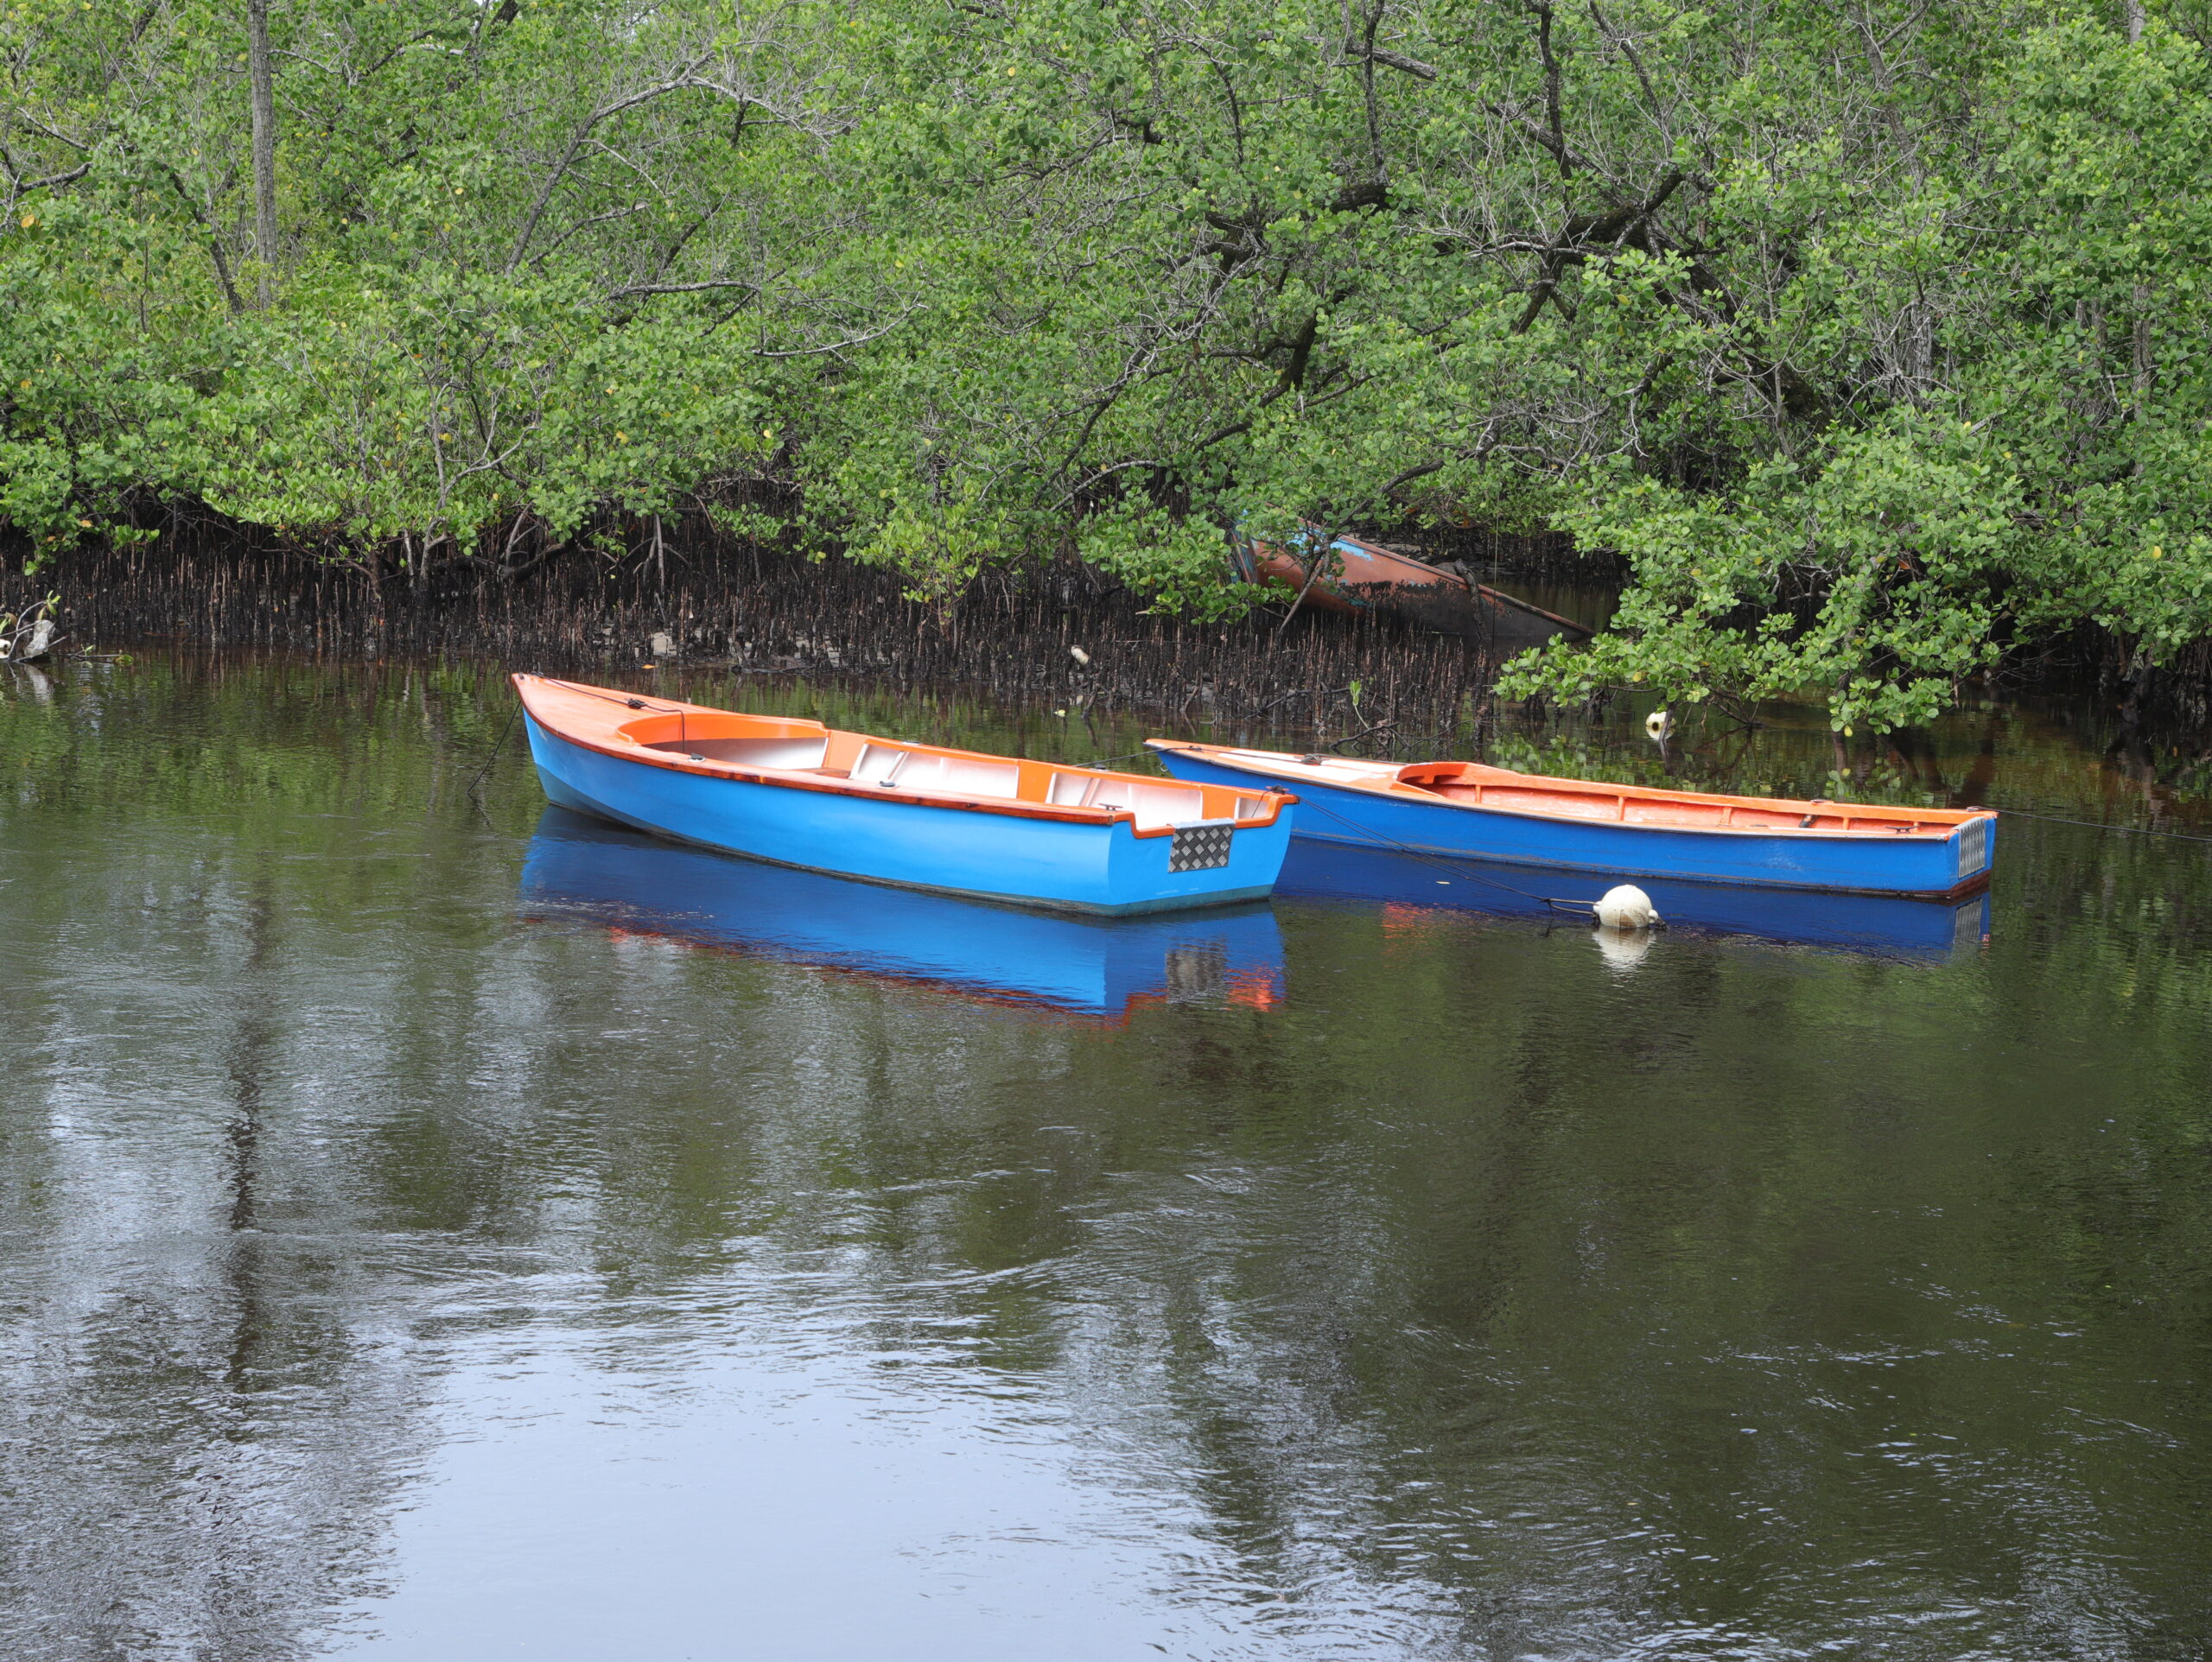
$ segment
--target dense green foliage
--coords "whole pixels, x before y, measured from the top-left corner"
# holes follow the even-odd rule
[[[1184,610],[1233,612],[1249,597],[1223,584],[1228,529],[1436,520],[1560,528],[1627,558],[1634,578],[1613,633],[1525,669],[1519,685],[1558,692],[1637,681],[1681,701],[1818,691],[1839,726],[1922,719],[2009,650],[2084,625],[2111,631],[2145,665],[2212,635],[2212,384],[2202,359],[2212,234],[2212,69],[2190,10],[2086,13],[2009,0],[1742,0],[1728,8],[1662,0],[1370,0],[1362,10],[1256,0],[741,5],[702,0],[270,0],[275,246],[257,234],[247,0],[1,0],[0,517],[50,559],[93,536],[126,536],[133,493],[185,495],[321,553],[416,575],[460,561],[515,570],[588,542],[610,511],[644,519],[700,502],[773,501],[777,530],[899,567],[922,594],[948,596],[978,569],[1068,548]]]

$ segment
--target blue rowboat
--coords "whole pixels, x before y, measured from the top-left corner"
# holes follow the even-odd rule
[[[1275,786],[1206,786],[897,741],[830,729],[817,721],[748,715],[518,674],[514,677],[543,790],[554,804],[661,835],[786,865],[887,884],[1081,912],[1121,915],[1235,903],[1268,894],[1287,850],[1294,796]]]
[[[534,917],[581,918],[616,931],[909,986],[917,985],[988,1002],[1020,1005],[1119,1023],[1150,1005],[1197,1003],[1271,1008],[1283,1002],[1282,942],[1268,904],[1124,918],[1103,918],[1009,909],[910,890],[893,890],[677,846],[550,806],[529,847],[520,884],[524,905]]]
[[[1850,895],[1691,882],[1646,875],[1638,879],[1670,930],[1689,929],[1933,964],[1978,948],[1990,931],[1989,898],[1986,891],[1961,901],[1931,900],[1898,895]],[[1572,922],[1551,901],[1586,910],[1614,882],[1611,876],[1567,872],[1536,872],[1524,867],[1316,842],[1295,838],[1277,885],[1276,899],[1338,901],[1382,905],[1398,921],[1433,912],[1474,913],[1559,924]]]
[[[1302,804],[1296,834],[1302,839],[1624,877],[1661,878],[1859,894],[1950,898],[1971,893],[1987,882],[1993,857],[1995,815],[1988,810],[1955,810],[1743,797],[1546,777],[1466,762],[1432,761],[1410,765],[1155,739],[1147,741],[1172,776],[1195,783],[1295,790]]]

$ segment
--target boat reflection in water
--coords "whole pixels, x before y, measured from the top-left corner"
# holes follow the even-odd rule
[[[1427,856],[1294,839],[1275,891],[1282,898],[1320,898],[1461,910],[1566,923],[1582,921],[1580,914],[1549,907],[1547,899],[1592,903],[1617,882],[1631,880],[1648,893],[1667,926],[1934,962],[1980,945],[1990,929],[1987,891],[1961,903],[1696,883],[1643,877],[1630,879]],[[1606,942],[1609,961],[1628,967],[1649,948],[1649,936]]]
[[[671,844],[556,808],[547,809],[530,847],[521,881],[524,904],[542,915],[582,916],[629,932],[891,980],[929,984],[974,997],[1120,1019],[1143,1005],[1213,999],[1267,1009],[1282,1001],[1282,946],[1274,916],[1264,900],[1229,908],[1113,919],[1033,911],[868,884]]]

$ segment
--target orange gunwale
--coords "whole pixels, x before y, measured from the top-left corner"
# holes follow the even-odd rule
[[[1436,761],[1404,765],[1332,757],[1312,767],[1294,757],[1221,745],[1153,739],[1153,746],[1234,759],[1236,766],[1281,777],[1529,818],[1732,835],[1944,840],[1972,820],[1998,818],[1995,809],[1916,809],[1814,800],[1775,799],[1607,783],[1527,774],[1472,762]],[[1651,810],[1646,817],[1630,817],[1639,804]],[[1505,799],[1507,791],[1534,801]]]
[[[1169,836],[1181,821],[1140,824],[1131,807],[1075,805],[1047,800],[1056,777],[1100,780],[1146,789],[1201,793],[1201,820],[1230,821],[1238,828],[1270,826],[1297,797],[1283,788],[1243,790],[887,739],[832,728],[815,720],[753,715],[518,673],[511,677],[525,710],[540,726],[572,745],[625,761],[709,777],[930,807],[1103,826],[1127,821],[1136,838]],[[1009,796],[869,783],[849,778],[849,769],[871,746],[953,762],[1017,770],[1015,795]],[[702,758],[656,747],[669,741],[810,740],[823,740],[823,759],[813,767],[789,768]]]

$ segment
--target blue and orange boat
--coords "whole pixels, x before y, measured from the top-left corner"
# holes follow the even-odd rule
[[[1460,760],[1399,764],[1157,739],[1147,742],[1175,778],[1204,784],[1294,790],[1302,805],[1296,835],[1306,840],[1622,877],[1649,877],[1864,894],[1946,899],[1967,896],[1987,882],[1993,858],[1994,812],[1745,797],[1535,776]]]
[[[1287,850],[1295,797],[1278,785],[1198,784],[893,740],[829,728],[815,720],[739,714],[520,674],[514,677],[543,791],[556,805],[683,841],[868,881],[1092,914],[1134,914],[1255,899],[1270,892]]]

